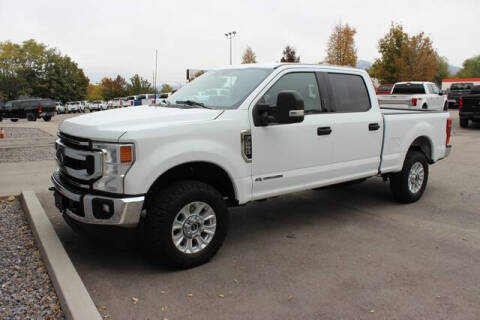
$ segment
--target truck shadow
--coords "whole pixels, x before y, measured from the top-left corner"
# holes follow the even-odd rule
[[[302,233],[310,226],[314,225],[318,227],[327,229],[341,226],[362,218],[369,207],[373,207],[379,210],[393,206],[388,184],[384,183],[379,179],[370,179],[364,183],[302,192],[263,201],[255,202],[230,210],[230,226],[226,242],[213,261],[231,258],[245,250],[251,250],[252,241],[264,241],[273,236],[293,238]],[[92,268],[99,269],[105,268],[118,275],[134,271],[147,273],[170,272],[166,267],[152,263],[142,253],[144,244],[139,240],[138,234],[132,230],[118,229],[98,229],[85,235],[72,232],[66,225],[62,232],[57,231],[69,255],[80,273],[87,272]]]

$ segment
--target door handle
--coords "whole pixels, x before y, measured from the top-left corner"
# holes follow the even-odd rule
[[[368,129],[369,127],[369,131],[375,131],[379,129],[380,127],[381,126],[377,123],[370,123]]]
[[[317,135],[329,135],[332,131],[331,127],[318,127],[317,130]]]

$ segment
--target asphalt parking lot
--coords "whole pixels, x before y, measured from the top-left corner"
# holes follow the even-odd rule
[[[459,128],[457,110],[451,110],[454,121],[453,142],[454,148],[449,158],[432,166],[427,190],[419,202],[403,206],[392,201],[388,185],[380,179],[370,179],[361,184],[315,191],[308,191],[251,204],[231,210],[231,223],[229,233],[223,247],[210,263],[190,270],[172,272],[153,265],[143,258],[128,236],[122,239],[127,245],[122,246],[87,239],[76,234],[66,225],[54,208],[52,194],[46,190],[50,185],[48,177],[54,165],[52,160],[39,161],[8,167],[10,180],[4,180],[5,173],[0,173],[0,195],[16,188],[29,189],[15,182],[16,172],[26,166],[39,176],[32,184],[66,249],[102,315],[117,319],[425,319],[480,319],[480,174],[477,163],[480,152],[480,125],[465,129]],[[66,116],[61,115],[48,124],[19,122],[7,126],[32,126],[51,133]]]

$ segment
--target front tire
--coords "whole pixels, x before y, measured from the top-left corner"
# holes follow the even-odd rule
[[[154,261],[178,269],[190,268],[208,262],[217,252],[223,243],[226,236],[228,225],[228,213],[225,201],[220,193],[210,185],[197,181],[187,181],[179,181],[154,194],[147,205],[147,215],[145,219],[145,241],[149,248],[148,255]]]
[[[463,128],[467,128],[469,123],[469,120],[468,119],[460,118],[460,127]]]
[[[17,119],[10,119],[11,122],[17,122],[19,120]]]
[[[427,160],[424,154],[418,151],[409,151],[405,159],[402,171],[391,175],[390,178],[390,186],[392,194],[395,200],[402,203],[410,203],[418,201],[424,193],[428,180],[429,169]]]

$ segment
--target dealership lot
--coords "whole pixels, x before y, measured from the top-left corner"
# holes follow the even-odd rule
[[[392,201],[388,186],[379,179],[371,179],[362,184],[299,193],[232,209],[229,235],[218,255],[208,264],[189,270],[172,272],[155,266],[146,261],[135,247],[133,235],[125,234],[122,244],[113,244],[106,239],[93,241],[77,235],[67,226],[54,208],[52,194],[46,190],[50,185],[49,176],[54,166],[53,160],[48,160],[1,163],[0,194],[15,193],[11,190],[35,190],[73,262],[103,315],[119,318],[209,319],[220,316],[231,319],[297,318],[308,319],[369,318],[374,319],[413,318],[478,319],[480,315],[479,299],[480,257],[480,175],[476,162],[480,149],[480,128],[478,124],[466,129],[459,128],[457,110],[451,110],[454,121],[453,151],[450,157],[432,166],[429,184],[425,195],[419,202],[408,205],[400,205]],[[16,123],[2,122],[0,126],[35,128],[49,133],[51,137],[42,137],[42,146],[51,147],[58,124],[70,114],[54,117],[50,123],[20,121]],[[15,141],[19,145],[32,140],[27,137]],[[0,148],[7,148],[8,139],[0,142]]]

